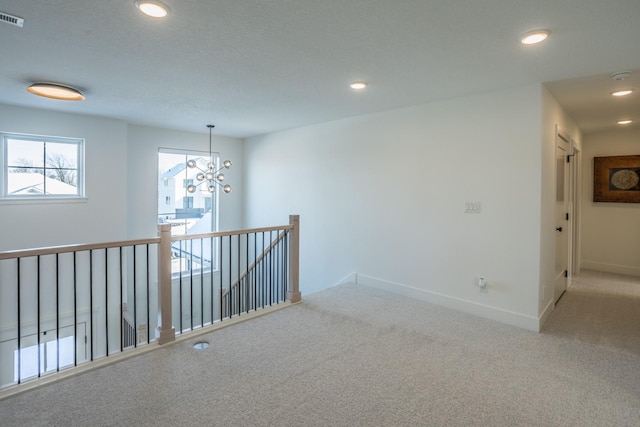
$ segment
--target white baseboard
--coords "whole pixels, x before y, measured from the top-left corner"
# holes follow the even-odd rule
[[[335,286],[349,283],[353,284],[357,284],[357,273],[353,272],[341,279],[333,285],[331,285],[331,287]]]
[[[555,307],[555,302],[554,304],[553,298],[547,305],[540,316],[539,317],[539,330],[541,330],[543,326],[546,322],[553,311]]]
[[[606,272],[625,275],[634,276],[640,276],[640,267],[636,267],[623,265],[601,263],[590,261],[583,261],[581,264],[581,269],[585,269]]]
[[[357,285],[362,285],[427,302],[497,321],[524,329],[539,332],[543,319],[509,311],[449,296],[434,292],[416,288],[401,284],[360,274],[356,274]]]

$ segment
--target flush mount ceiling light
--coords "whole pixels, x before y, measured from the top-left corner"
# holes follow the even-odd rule
[[[169,12],[169,7],[163,3],[159,1],[153,0],[135,0],[135,6],[143,13],[148,16],[155,18],[163,18],[167,16]]]
[[[362,90],[366,88],[367,87],[367,83],[362,81],[357,81],[350,84],[350,87],[355,90]]]
[[[536,44],[541,42],[548,38],[552,31],[545,29],[540,29],[538,30],[530,31],[521,36],[520,40],[522,44],[529,45]]]
[[[636,90],[633,88],[629,88],[627,89],[618,90],[610,93],[612,94],[610,95],[617,97],[627,96],[628,95],[634,92]]]
[[[624,119],[626,120],[621,120],[617,121],[617,124],[622,125],[627,125],[632,123],[633,121],[629,119]]]
[[[51,83],[35,83],[27,87],[27,91],[33,94],[40,96],[58,100],[77,101],[84,100],[85,96],[78,90],[67,86]]]

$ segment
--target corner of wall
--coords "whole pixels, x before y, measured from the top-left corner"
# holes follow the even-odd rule
[[[469,314],[485,318],[535,332],[539,332],[543,321],[539,318],[525,315],[454,297],[385,280],[360,274],[357,274],[357,284],[378,289],[452,309]]]

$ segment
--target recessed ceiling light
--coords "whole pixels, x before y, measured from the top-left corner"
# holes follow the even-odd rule
[[[551,32],[550,30],[540,29],[541,30],[536,30],[528,32],[521,36],[520,40],[522,44],[528,45],[535,44],[539,43],[547,39]]]
[[[625,125],[630,124],[634,121],[633,120],[627,119],[623,120],[621,120],[617,121],[617,124],[621,125]]]
[[[169,12],[168,6],[163,3],[159,1],[153,0],[139,0],[135,1],[136,7],[143,13],[151,17],[158,18],[163,18],[167,16]]]
[[[630,88],[626,89],[618,90],[611,93],[612,96],[620,97],[628,95],[634,92],[636,90],[633,88]]]
[[[350,84],[350,87],[355,90],[361,90],[367,87],[367,83],[362,81],[357,81]]]
[[[31,93],[40,96],[60,100],[77,101],[84,100],[85,96],[78,90],[67,86],[51,83],[35,83],[26,88]]]

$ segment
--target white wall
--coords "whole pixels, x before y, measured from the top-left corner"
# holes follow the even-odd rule
[[[157,157],[159,148],[209,151],[209,138],[208,131],[203,123],[203,133],[190,133],[133,125],[128,125],[128,149],[127,153],[128,163],[128,238],[142,238],[155,236],[157,232],[157,211],[158,207],[157,196]],[[231,185],[233,189],[231,193],[219,195],[220,216],[219,230],[242,229],[243,175],[243,147],[244,143],[241,139],[213,135],[213,151],[219,153],[222,160],[230,159],[233,163],[232,167],[225,172],[225,182]]]
[[[235,192],[221,196],[221,229],[286,224],[288,214],[301,214],[301,283],[304,294],[356,277],[360,283],[381,286],[535,330],[546,303],[542,290],[553,272],[554,234],[544,230],[553,222],[553,151],[549,147],[556,123],[573,130],[572,124],[546,90],[536,85],[346,119],[252,138],[247,141],[214,136],[214,150],[235,162],[227,176]],[[0,215],[11,224],[37,224],[32,228],[3,227],[0,250],[59,244],[147,237],[156,235],[157,151],[160,147],[208,151],[208,133],[187,133],[127,124],[121,121],[5,106],[0,106],[0,130],[87,138],[87,202],[79,204],[48,204],[34,210],[32,205],[0,205]],[[465,201],[482,202],[481,214],[463,214]],[[486,294],[473,285],[480,275],[490,283]],[[44,210],[47,214],[42,222],[37,221]]]
[[[246,225],[251,227],[278,224],[288,214],[301,214],[301,291],[307,293],[325,288],[356,272],[358,281],[395,290],[532,329],[538,329],[540,275],[541,173],[541,89],[536,85],[352,118],[251,138],[245,142]],[[481,202],[481,214],[463,214],[465,201]],[[485,277],[489,284],[489,291],[481,294],[475,286],[475,277]]]
[[[157,153],[159,147],[209,151],[209,137],[206,127],[202,133],[192,133],[132,125],[123,121],[4,105],[0,105],[0,130],[8,132],[85,138],[86,201],[72,203],[10,202],[0,201],[0,251],[78,243],[93,243],[136,238],[154,237],[157,233]],[[220,153],[222,160],[229,159],[233,161],[233,167],[225,172],[226,180],[233,188],[233,193],[220,195],[220,230],[242,228],[243,156],[243,140],[236,138],[213,136],[213,150]]]
[[[582,268],[640,276],[640,251],[638,247],[640,240],[640,203],[593,203],[593,157],[640,155],[640,129],[629,128],[613,131],[589,134],[585,136],[583,148],[582,205],[582,228],[581,232]]]
[[[0,105],[0,130],[8,132],[81,138],[85,139],[85,175],[86,201],[77,203],[58,203],[0,202],[0,251],[78,243],[89,243],[118,240],[126,237],[127,205],[127,126],[123,121],[19,107]]]

